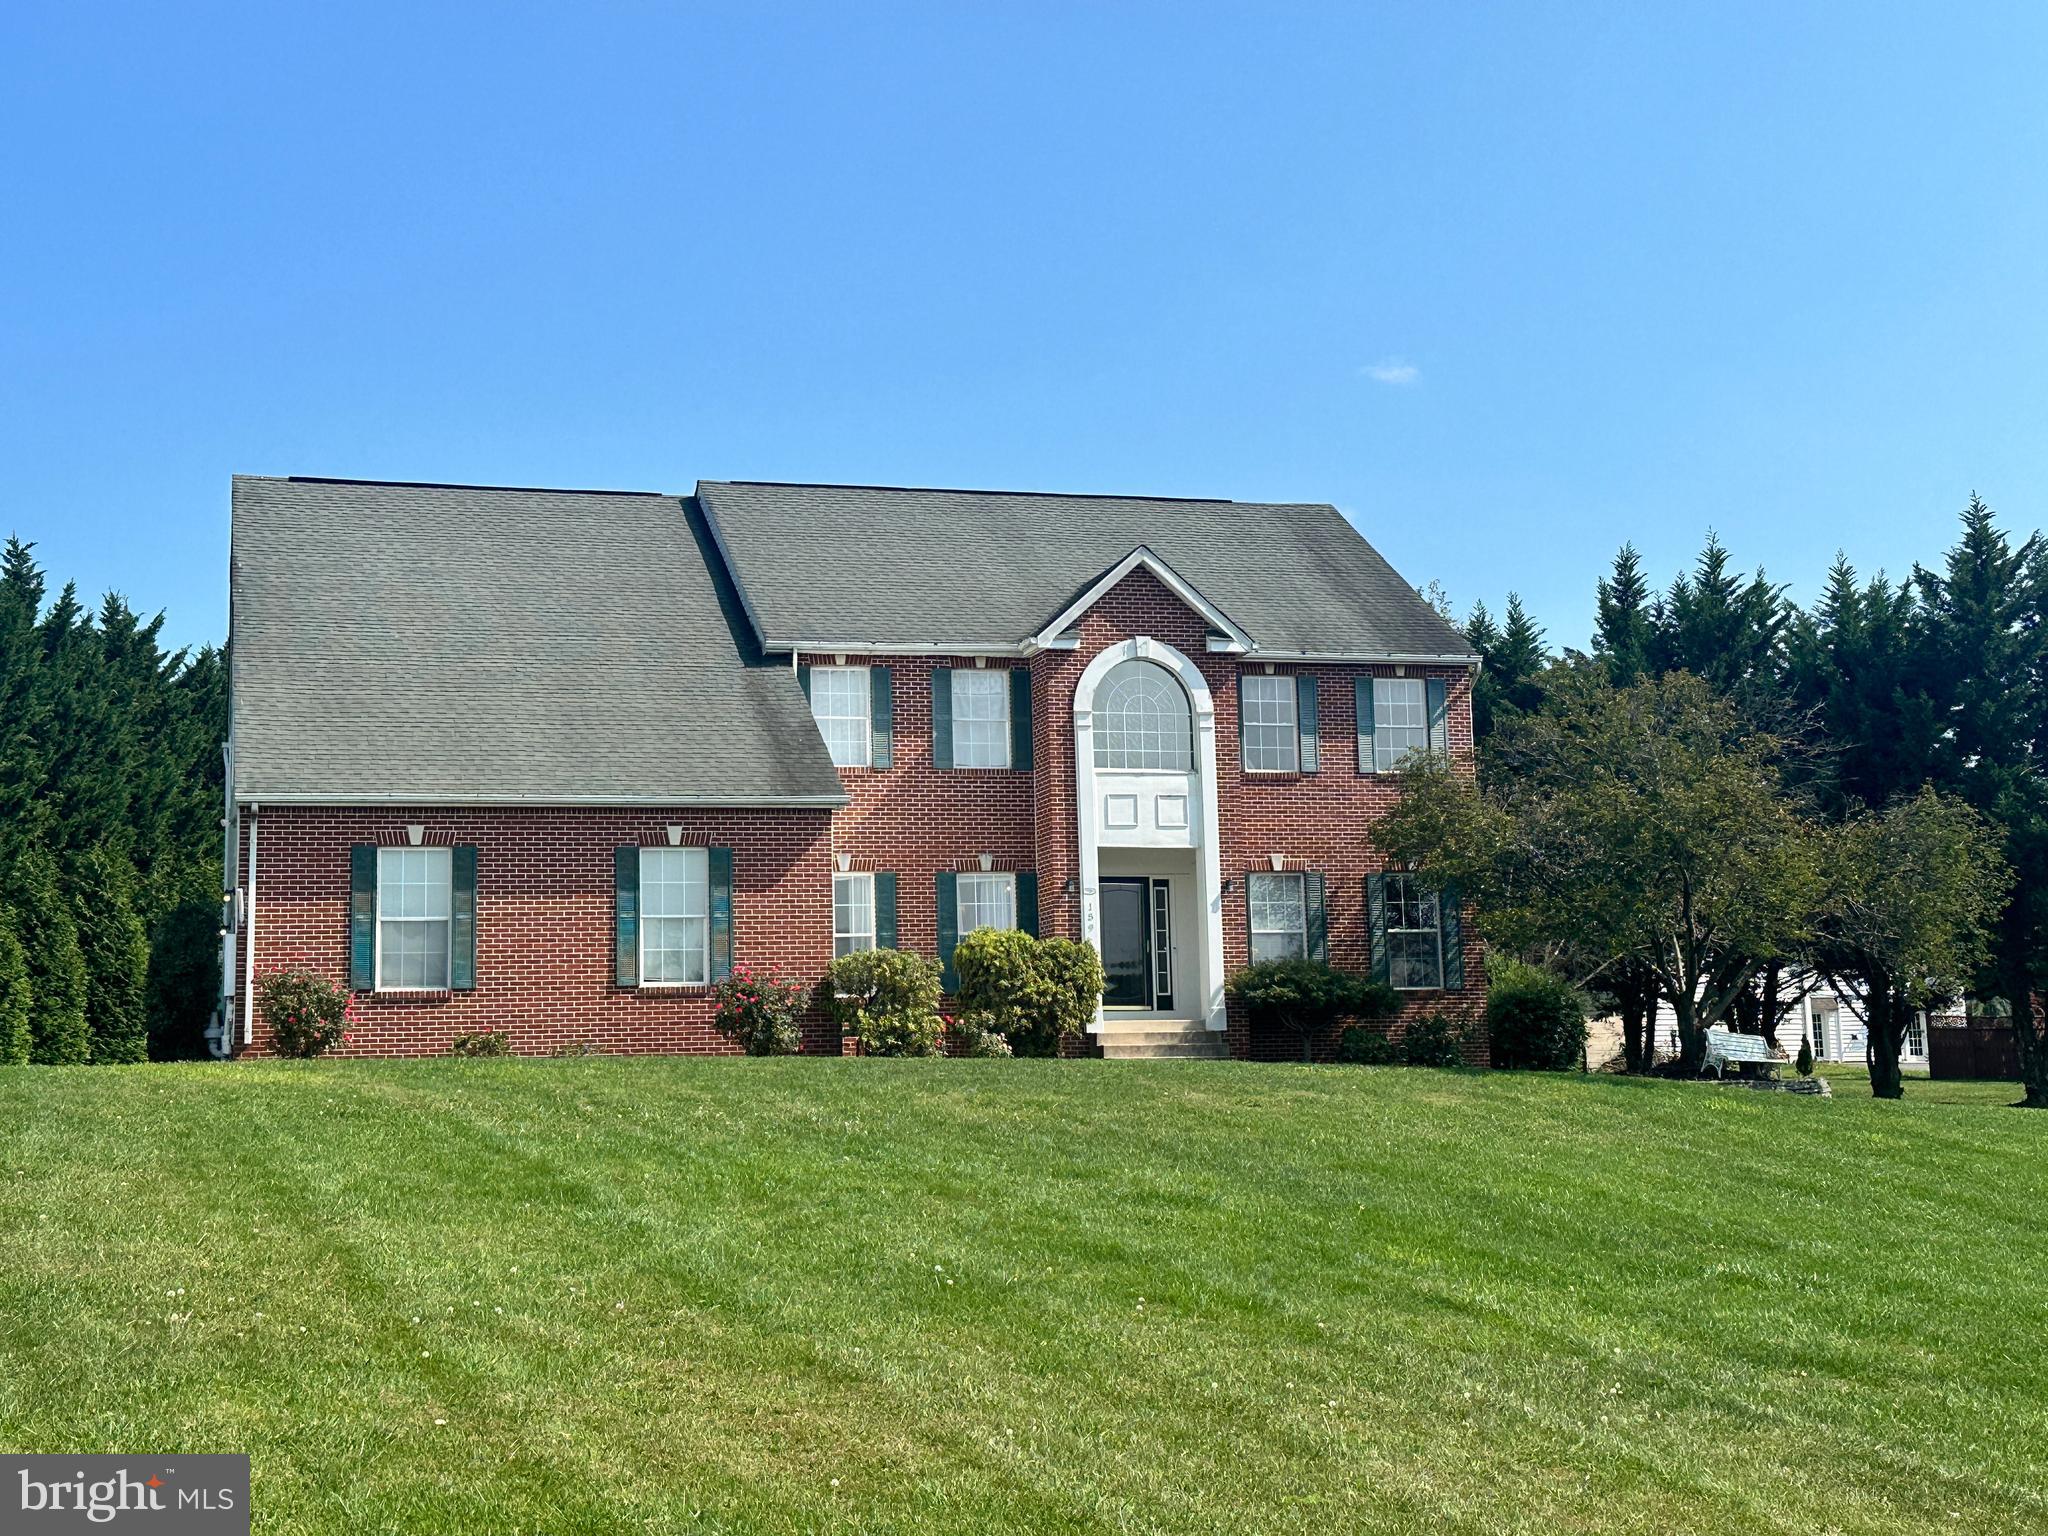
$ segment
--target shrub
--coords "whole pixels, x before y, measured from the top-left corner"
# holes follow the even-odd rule
[[[1015,1055],[1056,1056],[1064,1036],[1082,1034],[1095,1016],[1104,984],[1100,960],[1092,946],[1060,938],[1039,939],[1019,931],[979,929],[961,939],[954,953],[961,1017],[982,1033],[1001,1034]]]
[[[20,1065],[30,1061],[32,999],[27,964],[21,945],[15,936],[11,914],[0,907],[0,1065]]]
[[[1803,1035],[1796,1060],[1796,1071],[1801,1078],[1812,1077],[1815,1069],[1815,1059],[1810,1037]]]
[[[75,861],[70,882],[71,906],[85,973],[84,1003],[90,1060],[96,1063],[135,1063],[147,1059],[147,985],[150,953],[146,931],[135,907],[135,874],[126,857],[103,847],[93,847]]]
[[[821,1002],[844,1035],[858,1040],[864,1053],[875,1056],[931,1056],[941,1054],[942,1021],[938,1009],[941,992],[941,972],[937,961],[910,951],[881,948],[841,956],[830,965],[820,989]]]
[[[351,997],[344,985],[302,969],[279,969],[256,978],[256,994],[261,1013],[275,1035],[278,1050],[285,1055],[302,1058],[316,1057],[345,1041]]]
[[[55,863],[43,849],[30,846],[16,859],[9,898],[14,911],[16,936],[24,953],[30,989],[30,1060],[42,1064],[79,1064],[89,1060],[89,1038],[85,1013],[86,975],[75,922],[61,891]]]
[[[1411,1022],[1402,1035],[1400,1045],[1403,1062],[1412,1067],[1455,1068],[1464,1065],[1461,1049],[1462,1029],[1445,1015],[1433,1012]]]
[[[461,1031],[454,1036],[450,1050],[451,1055],[467,1057],[503,1057],[510,1054],[509,1035],[503,1030]]]
[[[1581,1069],[1585,1063],[1587,1000],[1576,988],[1546,969],[1499,956],[1491,963],[1486,1012],[1493,1064],[1499,1068],[1559,1071]]]
[[[205,1058],[208,1054],[204,1034],[220,996],[220,946],[221,902],[217,895],[185,898],[159,917],[150,936],[148,979],[148,1049],[152,1060]]]
[[[1310,1061],[1314,1041],[1329,1031],[1340,1019],[1351,1017],[1378,1017],[1390,1012],[1397,1000],[1390,987],[1339,970],[1322,961],[1298,958],[1253,963],[1234,974],[1227,983],[1228,994],[1244,1006],[1254,1027],[1281,1029],[1300,1036],[1303,1062]]]
[[[958,1055],[970,1058],[1008,1058],[1014,1055],[1011,1045],[1003,1034],[989,1027],[985,1015],[967,1015],[948,1023],[948,1032]]]
[[[1401,1061],[1400,1048],[1386,1031],[1355,1024],[1344,1027],[1340,1035],[1336,1058],[1340,1063],[1366,1065],[1389,1065]]]
[[[809,989],[771,969],[762,973],[742,964],[713,988],[715,1028],[740,1043],[747,1055],[766,1056],[796,1054],[801,1042],[799,1023],[805,1008]]]

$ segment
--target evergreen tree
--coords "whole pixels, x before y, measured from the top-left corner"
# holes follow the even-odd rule
[[[1658,609],[1652,657],[1657,674],[1684,671],[1700,677],[1734,702],[1754,723],[1778,727],[1784,724],[1779,689],[1788,606],[1781,586],[1770,584],[1761,570],[1746,580],[1733,570],[1729,553],[1711,531],[1692,574],[1678,576]]]
[[[78,1064],[88,1060],[89,1040],[85,1014],[86,974],[75,923],[61,886],[55,861],[41,846],[29,846],[14,862],[9,889],[18,938],[25,956],[32,997],[31,1025],[31,1060],[44,1064]]]
[[[1517,594],[1509,594],[1503,625],[1497,627],[1482,603],[1475,606],[1466,630],[1468,640],[1483,659],[1473,690],[1474,737],[1483,744],[1505,719],[1535,710],[1544,696],[1539,676],[1551,660],[1541,628],[1529,617]]]
[[[1625,543],[1615,558],[1612,574],[1598,583],[1598,613],[1592,653],[1606,666],[1610,681],[1617,687],[1627,687],[1648,677],[1653,673],[1654,607],[1639,555],[1632,543]]]
[[[41,794],[47,776],[45,707],[40,685],[42,646],[37,629],[43,594],[43,577],[32,557],[33,546],[10,536],[0,559],[0,868],[37,836],[46,816]]]
[[[85,968],[85,1012],[93,1063],[132,1063],[146,1059],[147,1032],[145,1002],[149,949],[145,929],[135,909],[133,869],[121,852],[103,845],[90,850],[78,860],[69,885],[73,915]]]
[[[2038,533],[2015,547],[1997,526],[1992,511],[1974,493],[1962,517],[1962,534],[1939,573],[1915,568],[1919,602],[1912,629],[1922,691],[1932,705],[1940,735],[1935,754],[1939,782],[1966,800],[2002,831],[2003,857],[2018,877],[1975,980],[1977,995],[2004,998],[2010,1006],[2028,1105],[2048,1108],[2048,1040],[2033,1022],[2032,993],[2048,987],[2048,546]]]
[[[0,907],[0,1065],[20,1065],[30,1061],[32,996],[25,954],[16,936],[12,914]]]

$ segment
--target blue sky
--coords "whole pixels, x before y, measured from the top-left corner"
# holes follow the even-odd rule
[[[1809,594],[1838,546],[1867,570],[1936,558],[1973,487],[2023,529],[2048,520],[2048,6],[2013,5],[1079,6],[97,6],[12,4],[0,13],[0,524],[36,540],[51,571],[161,609],[181,643],[224,634],[228,476],[234,471],[684,490],[700,475],[1333,500],[1412,581],[1442,580],[1460,609],[1517,588],[1558,640],[1583,641],[1597,573],[1626,538],[1666,581],[1715,527],[1738,557]]]

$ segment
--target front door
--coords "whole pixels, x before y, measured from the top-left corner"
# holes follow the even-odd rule
[[[1100,882],[1102,957],[1105,975],[1104,1005],[1110,1007],[1150,1008],[1153,1003],[1151,975],[1150,881],[1143,879],[1105,879]]]

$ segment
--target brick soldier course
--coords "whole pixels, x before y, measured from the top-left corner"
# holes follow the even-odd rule
[[[705,978],[740,963],[815,979],[834,956],[834,875],[893,875],[895,943],[935,955],[958,936],[946,882],[981,872],[1015,875],[1019,924],[1145,953],[1152,988],[1179,977],[1172,1006],[1104,1010],[1102,1040],[1122,1029],[1186,1030],[1239,1057],[1296,1056],[1299,1042],[1256,1036],[1217,986],[1249,958],[1253,880],[1305,873],[1323,900],[1303,942],[1347,969],[1372,969],[1376,946],[1369,882],[1389,871],[1371,829],[1399,792],[1395,776],[1374,771],[1355,705],[1374,677],[1428,684],[1431,740],[1463,772],[1472,766],[1469,649],[1331,508],[705,482],[689,497],[241,477],[235,481],[229,835],[237,916],[226,944],[219,1051],[264,1054],[270,1037],[248,1002],[251,975],[302,966],[353,984],[352,1055],[443,1055],[458,1031],[504,1029],[515,1051],[721,1052],[707,986],[642,981],[618,955],[642,941],[621,924],[620,849],[710,849]],[[1135,644],[1213,711],[1213,755],[1186,775],[1186,827],[1117,831],[1111,771],[1084,793],[1074,714],[1091,665]],[[456,849],[447,971],[424,988],[391,987],[378,938],[399,897],[374,877],[377,849]],[[812,677],[833,666],[871,668],[870,763],[834,767],[806,700]],[[1248,771],[1240,738],[1244,678],[1312,679],[1293,688],[1304,771]],[[951,678],[958,671],[997,673],[1010,714],[1009,768],[952,763]],[[1439,984],[1404,993],[1401,1020],[1436,1011],[1476,1024],[1484,998],[1479,946],[1446,903]],[[1092,935],[1084,863],[1149,878],[1144,938],[1105,908]],[[1204,886],[1200,801],[1215,802],[1214,890]],[[804,1048],[837,1052],[840,1043],[813,1020]],[[1203,919],[1220,909],[1220,951],[1212,954]]]

